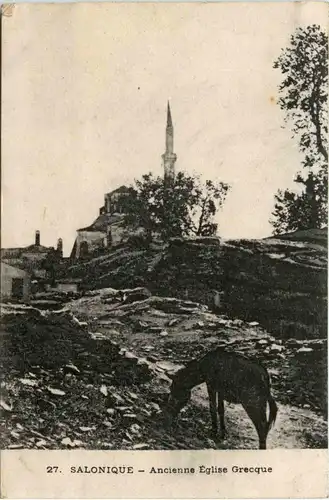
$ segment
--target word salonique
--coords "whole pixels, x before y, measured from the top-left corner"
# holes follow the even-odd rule
[[[249,473],[255,474],[272,473],[273,471],[272,467],[262,466],[240,467],[242,466],[234,465],[229,467],[225,466],[213,466],[199,465],[196,467],[152,467],[148,470],[137,470],[132,466],[84,466],[81,465],[77,466],[71,466],[69,471],[73,474],[108,474],[121,475],[139,473],[160,474],[203,474],[208,475],[219,474],[236,473],[240,474]]]

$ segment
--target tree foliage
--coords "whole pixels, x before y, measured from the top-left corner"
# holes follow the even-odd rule
[[[300,229],[313,228],[318,228],[326,224],[327,216],[327,177],[328,145],[327,141],[328,127],[328,112],[327,108],[328,90],[328,37],[317,24],[303,28],[298,28],[290,40],[290,46],[284,49],[274,64],[274,68],[281,70],[284,79],[279,87],[279,106],[286,112],[285,119],[286,123],[291,125],[293,137],[298,139],[299,148],[304,157],[302,163],[302,171],[298,173],[294,180],[302,189],[302,193],[280,190],[275,196],[275,207],[271,222],[275,233]]]
[[[166,241],[171,237],[195,235],[200,236],[206,236],[216,234],[217,230],[217,224],[214,220],[215,215],[224,203],[229,186],[221,182],[215,182],[208,180],[204,183],[198,176],[192,177],[180,171],[173,180],[169,182],[160,177],[155,177],[150,173],[143,176],[141,180],[135,180],[135,186],[131,190],[130,195],[125,198],[125,210],[126,216],[125,223],[127,227],[142,228],[150,241],[155,233]]]
[[[288,231],[302,230],[312,228],[321,228],[327,223],[327,205],[324,201],[327,197],[327,192],[324,193],[324,184],[322,180],[310,174],[309,183],[311,191],[307,189],[300,194],[289,190],[279,190],[275,197],[275,207],[273,212],[273,216],[272,224],[274,228],[274,233],[279,234],[283,231]]]
[[[279,89],[281,95],[279,102],[281,109],[286,110],[286,120],[292,122],[292,128],[294,135],[299,137],[300,150],[308,156],[314,156],[321,155],[327,162],[328,158],[327,145],[327,121],[328,73],[328,38],[319,26],[313,25],[304,29],[299,27],[291,38],[291,46],[283,50],[273,67],[280,69],[284,77]]]

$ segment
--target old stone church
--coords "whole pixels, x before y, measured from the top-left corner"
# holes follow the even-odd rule
[[[71,259],[83,259],[120,243],[130,236],[125,229],[123,223],[125,215],[124,212],[124,197],[128,196],[131,189],[125,186],[121,186],[114,190],[104,195],[104,204],[99,210],[99,214],[95,221],[89,226],[77,230],[77,234],[71,254]],[[174,153],[174,131],[169,101],[167,107],[167,119],[166,130],[165,151],[162,157],[162,163],[164,171],[164,178],[173,179],[175,175],[175,164],[178,156]]]

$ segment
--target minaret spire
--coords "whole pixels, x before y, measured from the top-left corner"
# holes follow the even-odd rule
[[[171,115],[170,104],[168,100],[167,107],[167,128],[172,127],[173,127],[172,123],[172,119]]]
[[[162,156],[164,171],[164,177],[168,179],[173,179],[175,175],[175,164],[177,157],[174,151],[174,130],[171,113],[170,105],[168,100],[167,107],[167,113],[166,136],[166,147],[165,152]]]

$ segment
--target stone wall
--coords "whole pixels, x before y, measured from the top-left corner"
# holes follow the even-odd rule
[[[104,243],[104,239],[106,238],[106,234],[102,231],[78,231],[76,242],[76,251],[75,258],[80,259],[82,256],[83,252],[86,252],[86,256],[92,254],[96,249],[100,248],[104,248],[105,244]],[[85,251],[83,244],[85,244]]]
[[[13,279],[19,279],[23,280],[22,287],[22,297],[24,300],[28,300],[30,293],[30,277],[28,273],[22,270],[9,265],[1,261],[1,298],[12,298],[13,288]]]

